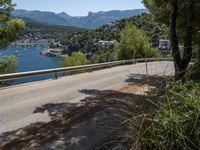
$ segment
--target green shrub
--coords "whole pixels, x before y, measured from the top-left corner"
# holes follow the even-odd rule
[[[6,57],[0,57],[0,74],[4,74],[15,73],[17,68],[17,63],[18,65],[17,58],[14,56],[10,56]],[[3,86],[8,85],[12,83],[12,81],[7,81],[5,82],[0,82],[0,87]]]
[[[154,117],[152,122],[152,126],[149,131],[151,132],[149,141],[145,136],[143,139],[145,141],[152,144],[155,148],[160,149],[200,149],[200,117],[199,119],[200,111],[200,83],[189,82],[184,84],[182,83],[177,83],[170,88],[169,92],[164,101],[161,105],[159,110],[154,114]]]
[[[103,50],[99,50],[91,60],[92,63],[101,63],[108,62],[117,61],[118,59],[118,52],[114,49],[101,49]]]
[[[121,32],[120,41],[116,48],[119,52],[119,59],[125,59],[142,58],[157,57],[159,56],[159,52],[157,49],[153,48],[151,44],[149,43],[149,39],[147,35],[141,30],[137,29],[134,25],[128,24],[127,24],[126,28]]]
[[[88,61],[85,55],[81,53],[75,52],[74,51],[70,57],[66,57],[61,63],[61,66],[64,67],[76,66],[88,64]]]
[[[15,73],[17,68],[17,63],[18,65],[17,58],[14,56],[10,56],[6,57],[0,57],[0,74],[2,74]]]

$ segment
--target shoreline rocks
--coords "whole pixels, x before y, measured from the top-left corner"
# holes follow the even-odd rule
[[[64,54],[64,49],[56,48],[49,48],[51,49],[47,49],[39,53],[42,55],[50,57],[65,57],[68,55]]]

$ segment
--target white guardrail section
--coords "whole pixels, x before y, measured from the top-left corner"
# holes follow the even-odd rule
[[[0,75],[0,81],[6,81],[13,80],[21,78],[26,78],[36,76],[51,74],[53,74],[55,75],[55,79],[57,79],[57,74],[60,73],[64,73],[74,71],[84,70],[93,69],[97,69],[111,67],[118,66],[122,65],[131,64],[142,62],[146,62],[163,61],[172,61],[172,58],[150,58],[146,59],[136,59],[126,60],[103,63],[95,64],[86,65],[71,67],[58,68],[45,70],[41,70],[28,72],[15,73],[9,74],[4,74]]]

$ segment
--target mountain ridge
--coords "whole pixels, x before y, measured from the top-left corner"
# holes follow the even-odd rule
[[[43,11],[35,10],[31,11],[20,9],[15,9],[12,14],[14,17],[25,18],[29,18],[36,21],[45,23],[49,24],[67,26],[73,26],[81,28],[92,29],[98,28],[99,27],[110,22],[111,22],[122,19],[127,18],[134,16],[141,15],[142,13],[146,13],[149,12],[145,9],[122,10],[120,10],[102,11],[96,12],[88,12],[88,15],[86,16],[72,16],[64,12],[58,13],[47,11]]]

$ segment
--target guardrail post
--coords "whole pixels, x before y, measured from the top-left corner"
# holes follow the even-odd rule
[[[55,79],[58,79],[58,76],[56,71],[55,74]]]

